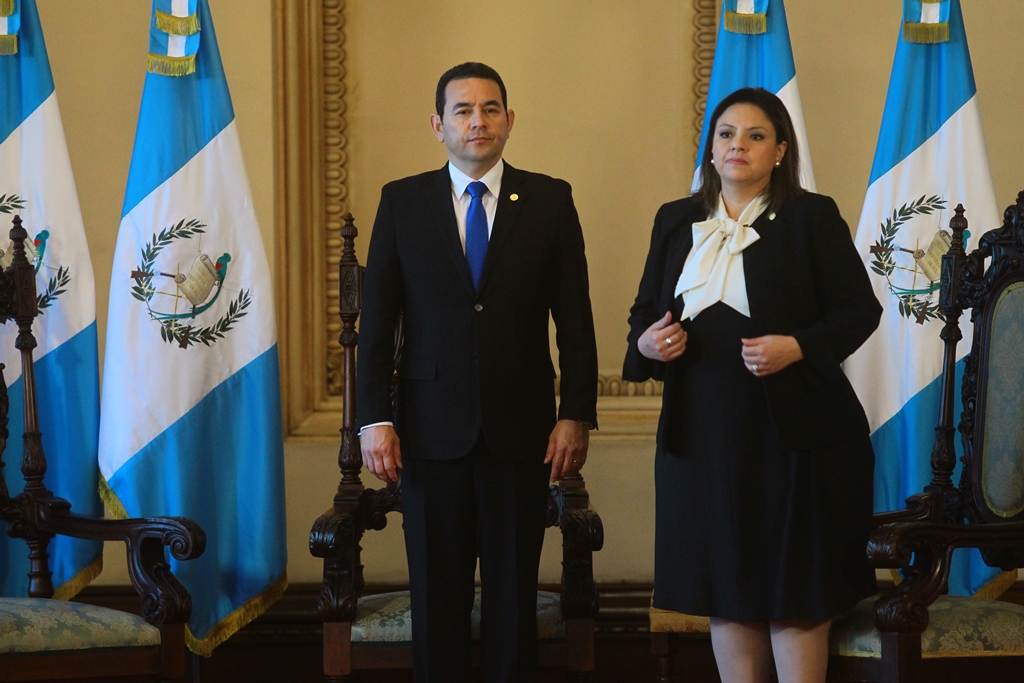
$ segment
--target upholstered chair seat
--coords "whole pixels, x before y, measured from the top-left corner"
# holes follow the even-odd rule
[[[49,599],[27,598],[0,598],[0,654],[53,652],[110,648],[135,648],[160,647],[160,630],[149,624],[141,617],[124,612],[91,605]]]
[[[410,599],[408,590],[367,596],[359,598],[356,619],[352,625],[352,643],[412,643]],[[538,637],[542,640],[565,638],[565,622],[561,615],[560,596],[554,592],[539,591],[537,613]],[[472,619],[473,639],[480,640],[480,592],[477,588],[473,608]]]

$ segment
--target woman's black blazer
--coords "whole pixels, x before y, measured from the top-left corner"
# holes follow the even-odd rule
[[[784,449],[813,449],[869,433],[867,419],[855,393],[839,364],[862,344],[877,327],[882,309],[874,294],[865,269],[852,243],[849,230],[832,198],[810,193],[788,200],[775,215],[765,212],[751,225],[761,237],[743,251],[743,262],[753,335],[791,335],[797,339],[805,359],[762,379],[772,419]],[[663,205],[657,213],[645,269],[629,319],[628,349],[623,370],[623,379],[638,382],[652,378],[665,381],[664,401],[659,432],[659,446],[675,451],[679,443],[676,418],[687,406],[675,405],[677,393],[672,389],[678,374],[679,360],[666,364],[640,355],[637,341],[644,331],[673,307],[674,289],[692,243],[692,223],[707,219],[706,210],[692,197]]]

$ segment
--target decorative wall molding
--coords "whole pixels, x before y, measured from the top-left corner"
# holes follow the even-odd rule
[[[701,135],[707,100],[716,43],[717,15],[719,0],[693,0],[693,23],[694,31],[692,39],[693,74],[694,80],[693,89],[694,97],[694,150],[699,149]]]

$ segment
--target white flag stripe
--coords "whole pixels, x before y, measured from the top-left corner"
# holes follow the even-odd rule
[[[926,247],[938,229],[947,229],[954,208],[959,202],[965,206],[973,244],[982,233],[1001,225],[990,176],[976,95],[951,117],[934,136],[874,183],[868,190],[856,238],[857,249],[864,256],[877,237],[879,225],[898,207],[922,196],[938,195],[947,202],[947,209],[936,214],[914,218],[900,229],[899,239],[901,246]],[[873,353],[859,352],[846,361],[845,368],[865,406],[872,433],[900,410],[903,405],[942,373],[941,343],[935,325],[920,325],[902,318],[884,279],[872,273],[871,278],[876,294],[885,307],[882,322],[865,349],[876,349]],[[958,358],[969,352],[971,334],[970,321],[965,318],[960,320],[965,339],[958,345]],[[892,382],[894,377],[903,377],[903,382]],[[968,150],[971,156],[964,156],[961,150]]]
[[[19,211],[31,239],[44,230],[49,232],[43,264],[37,279],[37,289],[56,274],[56,269],[62,266],[68,268],[72,279],[70,288],[77,292],[74,305],[53,305],[45,309],[36,320],[33,329],[39,343],[34,355],[38,359],[76,335],[95,321],[94,278],[73,176],[70,165],[57,99],[54,92],[0,145],[0,194],[17,194],[25,200],[25,208]],[[13,358],[16,327],[11,324],[0,326],[0,358]],[[9,249],[10,215],[0,213],[0,249]],[[20,363],[7,361],[4,375],[9,385],[21,375]],[[28,149],[25,141],[33,141]],[[72,295],[66,292],[61,298]]]
[[[935,24],[940,23],[940,9],[941,5],[938,3],[922,3],[922,7],[920,23],[930,23]]]
[[[187,164],[128,213],[122,222],[113,268],[109,318],[121,321],[119,334],[107,339],[107,357],[122,359],[118,364],[108,364],[105,371],[103,403],[104,413],[99,440],[106,446],[101,458],[101,473],[108,479],[139,450],[185,414],[210,391],[274,345],[277,338],[271,325],[245,325],[246,320],[274,320],[273,288],[266,274],[270,271],[263,249],[251,249],[242,242],[262,239],[251,202],[235,124],[231,123]],[[231,344],[217,343],[210,347],[197,343],[185,351],[161,339],[159,323],[151,319],[146,304],[132,297],[129,273],[140,265],[140,252],[156,231],[196,217],[208,225],[205,234],[167,248],[157,261],[158,268],[177,268],[186,273],[200,248],[214,260],[224,253],[232,254],[227,281],[250,291],[253,304],[231,333]],[[222,316],[240,291],[230,291],[227,284],[211,313]],[[129,349],[147,339],[145,354]],[[157,309],[164,304],[155,297],[152,306]],[[163,286],[155,277],[153,285]]]
[[[800,176],[802,188],[812,192],[816,192],[816,187],[809,145],[796,76],[795,76],[776,94],[785,105],[791,117],[800,153]]]

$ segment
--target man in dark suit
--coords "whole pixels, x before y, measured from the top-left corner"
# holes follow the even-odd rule
[[[415,681],[470,681],[471,618],[476,560],[479,555],[482,593],[482,669],[487,682],[537,680],[536,593],[549,481],[579,470],[586,460],[590,428],[596,426],[597,359],[583,236],[567,182],[513,168],[501,159],[514,119],[500,75],[485,64],[465,63],[445,72],[438,84],[432,130],[447,149],[449,163],[441,169],[389,183],[383,189],[371,240],[365,276],[358,362],[358,414],[364,463],[383,482],[401,481],[405,536],[411,584]],[[395,326],[401,313],[405,326],[397,411],[393,415],[390,396]],[[553,366],[549,346],[549,314],[556,324],[561,374],[559,406],[556,413]]]

